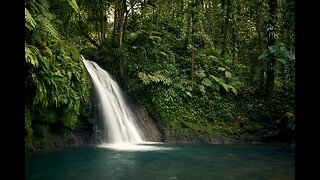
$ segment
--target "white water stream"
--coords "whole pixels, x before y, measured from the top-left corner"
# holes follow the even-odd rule
[[[125,144],[141,144],[145,143],[143,139],[143,135],[136,123],[136,118],[130,109],[126,102],[122,92],[120,88],[116,82],[112,78],[109,74],[96,63],[92,61],[86,59],[82,57],[86,68],[90,75],[92,79],[96,92],[98,100],[99,105],[100,117],[103,123],[102,138],[103,143],[118,145]]]

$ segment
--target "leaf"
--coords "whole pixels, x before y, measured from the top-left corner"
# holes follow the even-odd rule
[[[278,46],[274,45],[275,46],[268,46],[268,48],[271,54],[272,54],[276,53],[279,49]]]
[[[218,67],[218,70],[221,71],[225,71],[225,68],[223,67]]]
[[[225,84],[221,78],[216,77],[212,75],[210,75],[211,78],[220,85]]]
[[[187,91],[185,91],[188,96],[192,97],[192,96],[191,92]]]
[[[149,37],[153,42],[158,43],[161,41],[161,37],[153,35],[150,35]]]
[[[264,51],[258,58],[260,60],[267,60],[268,58],[269,52],[268,51]]]
[[[217,57],[213,56],[214,55],[209,55],[208,58],[214,61],[217,61],[218,60]]]
[[[266,71],[266,67],[264,66],[259,66],[261,67],[257,67],[256,70],[257,73],[265,72]]]
[[[37,23],[35,21],[27,8],[25,8],[25,25],[29,30],[33,30],[35,27]]]
[[[165,52],[161,51],[158,53],[166,57],[167,57],[167,54]]]
[[[230,85],[223,83],[221,85],[228,93],[230,88],[229,85],[230,87]]]
[[[237,95],[237,91],[235,87],[230,85],[231,91],[236,95]]]
[[[37,55],[40,54],[39,48],[38,50],[35,46],[29,45],[25,45],[25,58],[26,62],[31,64],[36,67],[40,64],[39,63],[37,59]]]
[[[287,62],[287,60],[282,58],[277,58],[276,60],[282,63],[282,64],[286,64]]]
[[[79,8],[76,1],[77,0],[68,0],[69,3],[76,12],[78,15],[80,12]]]
[[[213,86],[213,87],[216,91],[220,91],[220,87],[218,83],[217,85],[216,82]]]
[[[289,60],[295,60],[295,54],[290,51],[286,51],[284,54],[285,57]]]
[[[149,76],[148,76],[143,72],[139,72],[138,75],[139,79],[143,81],[143,83],[147,85],[148,84],[150,83],[150,79]]]
[[[200,69],[199,71],[198,69],[195,73],[196,78],[197,77],[204,78],[206,75],[204,70]]]
[[[54,38],[57,39],[59,39],[59,35],[58,31],[54,28],[53,24],[46,18],[42,17],[41,19],[41,23],[45,32],[46,32]]]
[[[199,91],[203,94],[201,95],[205,95],[206,91],[204,86],[203,85],[199,85]]]
[[[203,79],[202,83],[203,85],[208,87],[212,86],[212,81],[211,83],[210,79],[206,78],[204,79]]]
[[[212,75],[210,75],[211,78],[221,86],[228,92],[229,92],[231,88],[231,91],[235,94],[237,94],[236,88],[231,85],[225,83],[222,78],[219,78]]]
[[[231,72],[227,71],[225,71],[225,77],[227,78],[231,78],[232,76]]]

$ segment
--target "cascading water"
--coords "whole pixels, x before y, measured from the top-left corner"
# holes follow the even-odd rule
[[[118,144],[131,143],[135,144],[144,143],[141,132],[140,132],[136,123],[136,118],[135,116],[127,105],[124,97],[118,84],[113,80],[109,74],[96,63],[92,61],[86,59],[82,56],[85,66],[91,77],[96,90],[99,105],[100,117],[103,123],[103,130],[102,139],[104,143],[113,144]]]

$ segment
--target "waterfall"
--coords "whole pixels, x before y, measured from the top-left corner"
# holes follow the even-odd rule
[[[136,144],[143,143],[142,133],[139,129],[137,124],[135,115],[130,109],[126,101],[120,88],[116,82],[112,78],[109,74],[96,63],[92,61],[86,59],[82,56],[84,64],[92,79],[96,92],[99,105],[100,120],[103,122],[102,133],[102,141],[105,143],[115,144],[130,143]]]

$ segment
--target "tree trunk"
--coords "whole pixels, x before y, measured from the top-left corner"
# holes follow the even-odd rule
[[[262,32],[261,23],[261,7],[262,3],[259,3],[257,6],[256,24],[256,28],[258,36],[258,47],[259,53],[261,53],[263,52],[262,41],[261,30]],[[260,70],[258,80],[259,85],[259,89],[262,90],[264,89],[265,80],[264,77],[265,72]],[[260,66],[264,65],[260,62],[258,62],[258,65]],[[251,68],[254,69],[254,67]]]
[[[126,0],[122,0],[122,3],[118,6],[120,6],[119,17],[119,23],[118,21],[119,25],[118,24],[119,28],[119,30],[118,39],[119,47],[120,49],[123,45],[124,29],[124,24],[125,14],[127,10],[126,7]]]
[[[269,14],[270,18],[269,19],[269,27],[273,27],[274,28],[269,28],[269,30],[267,30],[268,40],[268,46],[270,46],[275,45],[276,41],[276,35],[275,37],[276,31],[276,23],[277,19],[276,15],[277,5],[277,0],[268,0],[269,10]],[[266,92],[266,94],[268,99],[272,99],[274,95],[274,90],[275,72],[276,60],[274,55],[273,54],[269,54],[269,59],[267,73]]]
[[[123,53],[123,49],[124,39],[125,35],[124,35],[126,19],[129,12],[127,9],[127,7],[126,0],[115,0],[115,7],[114,18],[114,22],[113,39],[114,47],[118,48],[118,55],[117,53],[118,58],[120,74],[120,76],[122,79],[126,79],[125,68],[125,56]]]
[[[141,17],[143,20],[144,14],[144,12],[145,0],[144,0],[142,1],[141,2],[140,10],[141,12]]]
[[[119,24],[119,34],[118,38],[119,42],[119,46],[120,52],[123,53],[122,51],[124,35],[124,18],[125,18],[124,16],[127,11],[126,0],[122,0],[120,11]],[[120,75],[123,80],[127,79],[126,78],[125,69],[125,56],[122,54],[120,59],[119,57],[119,63]]]
[[[164,3],[160,1],[162,0],[158,0],[157,4],[156,8],[157,6],[156,13],[156,23],[157,27],[158,27],[161,15],[162,3]]]
[[[268,69],[266,75],[267,73],[266,89],[266,93],[268,94],[266,94],[269,99],[272,99],[274,95],[274,87],[275,73],[273,67],[272,69]],[[273,59],[275,58],[271,57],[269,57]],[[275,63],[270,63],[273,64]],[[271,64],[270,66],[272,66]]]
[[[225,15],[224,16],[225,10],[224,11],[225,4],[225,0],[221,0],[221,5],[222,15],[221,20],[222,18],[221,22],[221,34],[223,37],[224,29],[224,19],[223,18]]]
[[[223,28],[223,37],[221,47],[221,56],[224,57],[225,57],[225,52],[226,52],[228,36],[230,23],[229,18],[230,20],[230,1],[232,0],[227,0],[226,9],[226,14],[224,23]]]
[[[231,11],[233,12],[229,13],[232,15],[230,15],[232,20],[232,26],[231,24],[232,30],[232,59],[233,64],[237,63],[238,59],[238,36],[236,28],[237,24],[236,25],[237,19],[237,13],[235,12],[236,4],[235,5],[233,0],[230,5],[231,7]]]
[[[115,4],[114,17],[114,22],[113,35],[112,33],[113,38],[111,39],[113,39],[113,43],[116,48],[118,43],[119,25],[119,13],[120,9],[119,8],[119,0],[115,0]]]
[[[198,3],[197,0],[194,1],[196,2],[192,2],[191,11],[191,17],[190,21],[191,25],[190,23],[191,29],[191,37],[192,49],[191,64],[192,62],[191,67],[191,78],[192,82],[194,81],[195,73],[195,47],[194,40],[195,26],[194,11],[195,13],[194,8],[196,8]]]
[[[191,75],[192,83],[194,81],[195,73],[195,50],[193,46],[192,48],[192,64]]]
[[[100,36],[101,40],[100,44],[102,47],[105,43],[105,39],[106,29],[105,25],[106,27],[105,18],[106,16],[105,15],[106,11],[105,6],[106,8],[106,4],[105,0],[100,0],[100,6],[101,4],[100,11]]]

